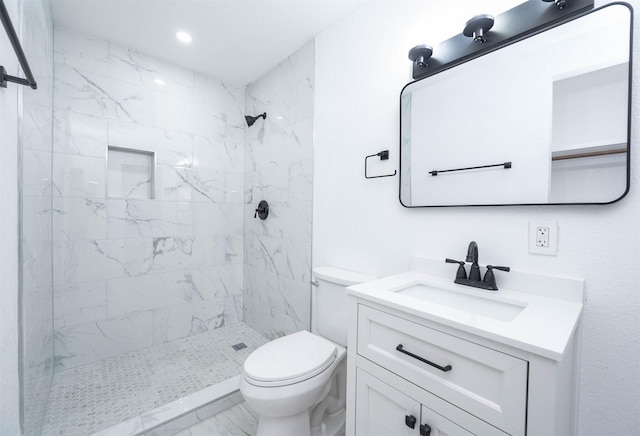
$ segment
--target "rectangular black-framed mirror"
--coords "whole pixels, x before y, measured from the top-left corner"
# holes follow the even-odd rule
[[[621,200],[630,188],[630,131],[633,12],[627,3],[613,3],[575,17],[567,22],[525,36],[496,50],[484,53],[407,85],[401,92],[400,123],[400,202],[407,207],[444,206],[594,204],[608,204]]]

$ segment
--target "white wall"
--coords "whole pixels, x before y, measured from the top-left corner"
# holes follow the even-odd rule
[[[316,38],[316,86],[314,116],[314,206],[313,265],[332,265],[377,275],[386,275],[408,270],[411,255],[462,258],[471,239],[479,243],[481,263],[507,264],[513,269],[585,278],[588,300],[584,309],[579,401],[578,434],[635,434],[640,426],[640,316],[640,287],[638,283],[640,251],[640,200],[637,164],[640,154],[635,146],[638,136],[638,105],[633,112],[631,192],[621,202],[607,206],[438,208],[404,209],[398,201],[398,177],[364,180],[363,157],[388,148],[391,153],[390,162],[375,163],[380,173],[398,168],[399,95],[402,87],[412,79],[407,51],[418,43],[437,43],[460,32],[468,19],[476,13],[499,13],[516,5],[519,1],[486,1],[480,2],[456,2],[455,11],[445,2],[378,2],[367,5]],[[528,254],[528,223],[533,218],[556,219],[559,224],[559,253],[554,257]],[[640,2],[633,0],[636,11],[640,10]],[[635,36],[637,57],[640,38]]]
[[[18,85],[8,84],[8,88],[0,88],[0,130],[2,137],[0,144],[0,153],[2,157],[0,171],[0,201],[3,206],[0,210],[0,371],[1,376],[0,383],[0,434],[14,435],[19,433],[19,402],[18,347],[18,216],[18,173]],[[10,75],[16,75],[18,71],[18,64],[10,44],[3,41],[0,45],[0,57],[2,64]],[[12,21],[16,24],[18,7],[16,0],[5,2]],[[0,38],[6,38],[3,28],[0,32]]]

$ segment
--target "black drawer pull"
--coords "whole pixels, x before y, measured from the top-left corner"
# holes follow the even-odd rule
[[[447,372],[452,370],[452,369],[451,365],[441,366],[428,360],[423,358],[404,349],[402,344],[399,344],[396,348],[396,350],[401,352],[423,362],[440,370],[444,372]]]

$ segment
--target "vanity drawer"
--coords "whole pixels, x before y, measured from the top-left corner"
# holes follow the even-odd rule
[[[359,305],[357,349],[358,354],[425,389],[451,403],[510,434],[525,435],[527,382],[528,362],[500,352],[364,305]]]

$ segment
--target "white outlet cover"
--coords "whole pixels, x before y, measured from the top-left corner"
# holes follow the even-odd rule
[[[558,245],[558,222],[555,220],[531,220],[529,224],[529,253],[554,256],[557,255]],[[536,244],[537,228],[541,227],[549,229],[548,238],[548,247],[541,247]]]

